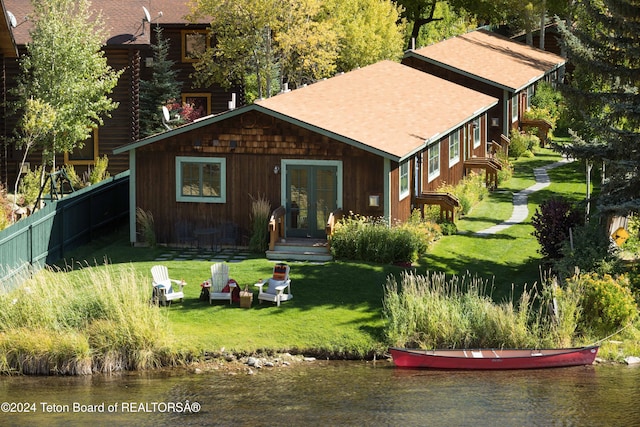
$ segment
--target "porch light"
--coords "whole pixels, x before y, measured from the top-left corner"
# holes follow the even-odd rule
[[[380,205],[380,196],[378,195],[369,195],[369,207],[379,207]]]

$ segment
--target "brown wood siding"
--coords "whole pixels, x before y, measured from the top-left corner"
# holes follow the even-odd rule
[[[390,211],[390,215],[392,222],[397,220],[401,221],[405,221],[409,218],[411,211],[411,203],[412,199],[411,195],[414,191],[413,187],[415,170],[415,165],[414,160],[409,160],[409,181],[410,195],[399,201],[400,189],[400,164],[396,162],[391,162],[390,187],[389,191],[390,195],[390,203],[391,207]]]
[[[278,208],[281,200],[280,175],[273,172],[275,165],[280,165],[282,159],[292,159],[339,160],[343,162],[343,210],[367,215],[382,213],[382,207],[374,209],[368,206],[368,194],[384,194],[383,159],[365,151],[256,112],[248,112],[243,115],[139,148],[136,152],[136,206],[151,212],[154,217],[157,235],[159,242],[170,242],[175,239],[175,227],[178,222],[185,222],[192,228],[207,227],[218,223],[230,221],[236,223],[245,239],[249,236],[251,197],[264,196],[270,201],[272,209]],[[218,157],[226,159],[226,203],[188,203],[176,201],[175,156]],[[236,141],[237,146],[233,151],[229,145],[232,140]],[[196,150],[193,145],[198,140],[202,147]]]

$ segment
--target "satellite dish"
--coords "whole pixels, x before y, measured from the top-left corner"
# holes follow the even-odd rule
[[[145,17],[144,15],[144,20],[147,22],[151,22],[151,19],[150,14],[148,10],[145,6],[142,6],[143,10]]]
[[[164,120],[168,122],[169,120],[170,122],[170,113],[167,107],[166,106],[162,106],[162,109]]]
[[[11,27],[13,28],[17,27],[17,20],[15,16],[12,12],[8,11],[7,12],[7,16],[8,16]]]

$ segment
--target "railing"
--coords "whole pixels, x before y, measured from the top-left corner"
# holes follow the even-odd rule
[[[335,229],[336,224],[344,217],[343,211],[340,207],[330,214],[326,225],[325,230],[327,237],[328,243],[330,246],[330,238],[333,234]]]
[[[275,245],[280,239],[284,237],[285,227],[285,220],[286,210],[284,206],[280,206],[272,212],[268,226],[269,232],[269,250],[273,251],[275,249]]]
[[[450,222],[455,222],[455,210],[461,206],[459,199],[453,194],[446,192],[425,192],[416,197],[415,198],[415,204],[419,206],[423,219],[424,217],[424,205],[436,205],[440,207],[440,221],[445,219]]]
[[[500,137],[500,144],[506,156],[510,155],[509,154],[509,148],[510,142],[511,142],[509,137],[508,137],[503,134],[501,134]]]

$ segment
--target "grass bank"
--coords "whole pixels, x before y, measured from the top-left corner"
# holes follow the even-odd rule
[[[105,236],[71,255],[60,265],[61,271],[46,272],[34,299],[43,300],[41,307],[51,310],[45,320],[37,320],[40,306],[12,311],[14,319],[11,327],[1,326],[0,370],[14,369],[32,354],[40,354],[41,371],[63,362],[46,354],[61,354],[51,346],[35,346],[42,336],[64,336],[70,344],[61,347],[79,347],[64,357],[79,359],[77,373],[85,373],[88,366],[96,369],[139,368],[187,363],[193,359],[226,353],[245,354],[286,351],[324,357],[364,358],[382,354],[386,350],[383,304],[385,285],[390,274],[399,280],[404,270],[397,266],[354,262],[334,262],[322,265],[307,263],[291,263],[292,291],[295,297],[281,306],[255,303],[250,310],[216,301],[213,305],[199,300],[200,283],[210,275],[211,260],[177,260],[155,261],[166,249],[131,247],[124,231],[115,236]],[[540,257],[530,221],[513,226],[494,236],[477,236],[473,232],[501,222],[511,216],[511,195],[534,184],[533,169],[560,159],[555,153],[545,150],[536,157],[516,162],[514,177],[473,209],[458,225],[461,234],[444,237],[433,246],[428,255],[414,264],[414,273],[443,272],[449,276],[469,273],[489,282],[488,291],[495,301],[518,300],[526,284],[530,285],[539,280]],[[550,171],[552,185],[529,198],[529,218],[539,202],[554,194],[577,200],[583,199],[586,186],[580,165],[572,163]],[[172,277],[187,281],[184,301],[167,307],[153,307],[148,304],[151,293],[150,267],[158,263],[166,264]],[[243,261],[230,263],[230,274],[243,288],[269,276],[274,264],[261,257],[249,257]],[[616,360],[640,348],[637,329],[630,329],[622,339],[633,346],[611,344],[600,353]],[[27,296],[24,287],[2,301],[3,305]],[[19,351],[21,359],[14,356],[28,333],[33,346]],[[78,313],[74,321],[66,320],[67,312]],[[135,348],[127,346],[127,342],[136,344]]]

